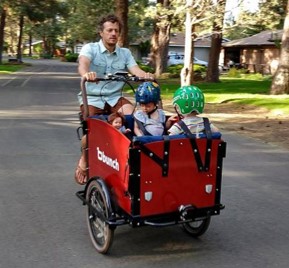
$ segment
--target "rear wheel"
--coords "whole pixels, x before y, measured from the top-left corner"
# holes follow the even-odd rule
[[[182,224],[184,231],[194,237],[197,237],[202,235],[206,232],[208,228],[210,223],[211,217],[208,217],[208,218],[196,221],[185,223]]]
[[[110,228],[109,224],[105,221],[109,218],[111,212],[109,205],[107,201],[107,197],[101,185],[98,180],[92,180],[88,186],[86,193],[86,199],[88,203],[87,215],[87,219],[89,234],[92,242],[97,251],[104,254],[107,253],[113,241],[114,229]]]

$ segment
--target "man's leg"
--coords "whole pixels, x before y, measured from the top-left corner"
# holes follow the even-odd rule
[[[81,141],[81,156],[78,163],[77,167],[75,171],[75,179],[77,183],[81,184],[85,184],[87,181],[87,157],[86,153],[87,145],[87,136],[85,135],[83,135]],[[90,105],[88,107],[89,116],[92,116],[98,114],[103,114],[104,112],[104,110]],[[83,106],[81,106],[80,109],[83,114],[84,111]]]
[[[118,101],[116,105],[115,106],[111,108],[111,112],[119,112],[123,114],[124,115],[129,115],[133,114],[135,106],[134,108],[133,104],[130,101],[123,97],[121,97]]]
[[[89,116],[98,115],[104,114],[105,112],[105,110],[103,109],[98,108],[91,105],[88,105],[88,110]],[[82,104],[80,107],[81,112],[84,113],[84,109]]]

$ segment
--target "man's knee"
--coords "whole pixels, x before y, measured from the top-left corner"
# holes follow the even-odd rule
[[[134,109],[133,105],[131,104],[125,104],[117,111],[125,115],[128,115],[133,113]]]

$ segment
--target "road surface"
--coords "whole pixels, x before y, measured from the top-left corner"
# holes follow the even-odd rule
[[[73,176],[75,167],[80,154],[80,144],[76,136],[78,106],[76,95],[79,90],[79,78],[76,72],[77,64],[47,60],[43,61],[33,61],[33,65],[18,73],[0,76],[0,235],[0,268],[36,268],[155,267],[184,267],[257,268],[288,267],[289,259],[289,193],[289,182],[288,175],[289,151],[230,133],[224,133],[224,139],[228,142],[227,156],[224,160],[222,202],[226,207],[219,216],[213,217],[208,231],[198,239],[194,239],[185,234],[179,226],[160,228],[147,227],[136,229],[126,226],[116,228],[114,241],[109,256],[100,255],[94,249],[89,239],[85,218],[85,208],[74,193],[82,188],[74,182]]]

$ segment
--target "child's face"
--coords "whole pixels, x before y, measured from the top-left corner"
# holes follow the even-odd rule
[[[144,104],[140,104],[140,106],[143,112],[148,113],[154,110],[156,106],[155,103],[151,102],[150,103]]]
[[[119,117],[117,117],[117,119],[116,117],[112,123],[112,126],[118,129],[122,127],[122,119]]]

